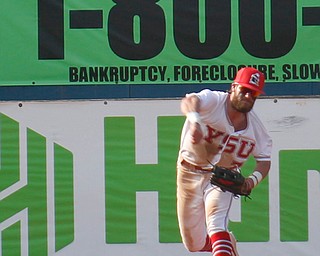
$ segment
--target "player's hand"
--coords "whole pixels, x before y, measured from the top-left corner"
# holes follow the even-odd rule
[[[244,194],[248,194],[248,196],[251,192],[254,186],[253,182],[251,178],[246,178],[244,184],[242,186],[241,190]]]
[[[193,144],[197,144],[201,141],[203,137],[203,133],[201,127],[199,123],[193,123],[190,128],[191,142]]]

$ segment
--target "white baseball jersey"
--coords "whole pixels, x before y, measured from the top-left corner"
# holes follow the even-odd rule
[[[244,130],[236,131],[227,116],[226,101],[228,93],[205,89],[202,92],[185,95],[187,96],[196,95],[200,100],[200,108],[199,112],[202,121],[205,127],[205,135],[201,142],[197,144],[192,144],[190,139],[189,128],[190,123],[186,119],[181,136],[181,142],[179,156],[188,162],[195,165],[205,167],[210,167],[210,163],[219,165],[228,168],[233,168],[240,167],[248,158],[252,154],[257,161],[269,161],[271,157],[271,153],[272,141],[263,124],[253,110],[247,113],[247,126]]]

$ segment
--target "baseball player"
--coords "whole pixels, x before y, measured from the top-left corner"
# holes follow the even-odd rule
[[[211,252],[215,256],[238,256],[235,239],[232,233],[228,231],[228,215],[234,195],[215,186],[210,183],[212,164],[238,171],[251,154],[256,159],[256,165],[250,176],[245,178],[243,189],[250,193],[268,174],[271,163],[271,155],[272,141],[265,128],[252,108],[258,96],[263,93],[264,82],[265,78],[262,72],[250,67],[246,67],[239,70],[228,92],[213,91],[206,89],[198,93],[187,94],[181,101],[181,110],[187,116],[182,130],[180,147],[177,165],[177,210],[180,231],[184,245],[190,252],[203,251]]]

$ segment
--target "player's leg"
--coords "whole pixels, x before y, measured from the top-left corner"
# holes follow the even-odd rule
[[[215,233],[210,236],[212,244],[212,254],[215,256],[232,256],[232,252],[233,252],[231,239],[228,231],[221,231]]]
[[[230,235],[228,231],[228,216],[232,201],[233,197],[232,193],[226,192],[222,192],[219,188],[213,187],[209,185],[206,191],[205,195],[205,199],[206,217],[208,233],[211,239],[212,247],[212,252],[214,256],[232,256],[232,252],[234,254],[233,246]]]
[[[190,171],[182,167],[178,167],[177,174],[177,211],[180,231],[183,243],[188,250],[193,252],[198,251],[211,251],[211,242],[207,234],[206,227],[206,222],[204,205],[203,194],[205,183],[209,179],[208,175]]]
[[[212,251],[213,255],[218,256],[239,256],[236,245],[236,241],[232,233],[224,231],[219,232],[215,233],[211,236],[211,238],[213,245],[213,249]]]
[[[230,237],[232,245],[233,252],[232,250],[232,256],[239,256],[239,254],[237,250],[237,246],[236,245],[237,241],[233,233],[231,232],[229,232]]]

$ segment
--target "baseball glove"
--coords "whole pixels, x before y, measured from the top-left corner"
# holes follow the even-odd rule
[[[215,185],[221,188],[222,191],[227,191],[232,193],[236,196],[244,196],[249,197],[251,190],[247,190],[246,185],[245,178],[240,172],[233,170],[217,166],[214,166],[212,171],[212,175],[210,180],[211,184]]]

